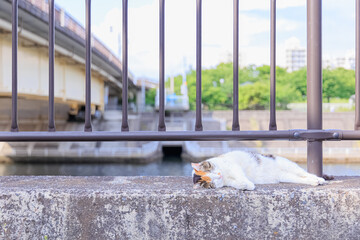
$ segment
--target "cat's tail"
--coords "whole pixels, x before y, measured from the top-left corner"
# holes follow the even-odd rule
[[[322,178],[323,177],[326,181],[334,180],[334,176],[323,174]]]

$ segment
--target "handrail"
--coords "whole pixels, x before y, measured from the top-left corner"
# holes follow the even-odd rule
[[[328,130],[322,130],[322,91],[321,24],[322,0],[307,0],[307,55],[308,59],[307,72],[307,129],[277,130],[276,121],[276,0],[270,0],[271,21],[270,30],[270,67],[271,71],[270,78],[270,114],[269,131],[240,131],[238,106],[239,82],[238,76],[239,32],[239,0],[233,0],[233,102],[233,120],[232,131],[203,131],[202,120],[201,83],[202,19],[202,0],[196,0],[196,112],[195,131],[166,131],[164,102],[165,70],[165,0],[159,0],[159,77],[160,99],[158,131],[130,131],[127,120],[128,74],[127,46],[128,20],[127,16],[128,6],[128,0],[123,0],[123,60],[123,83],[122,132],[92,132],[91,123],[91,87],[91,76],[90,72],[91,62],[91,0],[86,0],[86,102],[86,118],[84,132],[55,132],[53,93],[54,78],[53,74],[54,62],[54,0],[49,0],[49,66],[50,70],[49,77],[49,132],[19,132],[17,121],[17,62],[18,0],[12,0],[13,7],[12,16],[13,29],[12,36],[12,87],[12,117],[11,132],[0,132],[0,141],[134,141],[207,141],[230,140],[246,141],[261,140],[280,140],[307,141],[308,171],[317,175],[322,176],[322,141],[360,140],[360,131]],[[355,129],[359,129],[360,123],[359,97],[360,91],[360,75],[359,71],[360,61],[360,0],[356,0],[356,111],[355,116],[356,122]]]

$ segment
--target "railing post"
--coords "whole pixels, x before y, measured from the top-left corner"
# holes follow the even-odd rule
[[[50,0],[48,1],[49,7],[49,98],[48,127],[48,131],[54,132],[56,130],[55,125],[55,116],[54,89],[54,71],[55,53],[54,49],[55,41],[55,11],[54,0]]]
[[[158,131],[166,131],[165,118],[165,0],[159,0],[159,118]]]
[[[322,0],[307,0],[307,129],[322,129],[322,18]],[[307,164],[308,172],[315,174],[318,176],[322,176],[322,141],[308,141],[307,146]]]
[[[271,0],[271,28],[270,26],[271,36],[270,53],[271,57],[270,58],[270,117],[269,130],[277,130],[276,117],[276,0]]]
[[[91,0],[85,0],[86,6],[86,71],[86,80],[85,111],[85,125],[84,129],[87,133],[92,131],[91,116],[91,60],[91,55],[92,51],[91,42]]]
[[[202,0],[197,0],[196,3],[196,117],[195,130],[197,131],[201,131],[203,130],[202,121],[202,115],[201,111],[202,103],[201,91],[202,87],[201,81],[202,73],[202,62],[201,64],[202,56],[201,58],[202,50],[202,16]]]
[[[360,0],[356,0],[356,46],[355,55],[356,59],[355,66],[355,76],[356,80],[355,85],[355,130],[360,130],[360,108],[359,110],[360,104],[360,54]]]
[[[13,132],[17,132],[19,131],[17,118],[17,97],[18,93],[17,89],[18,85],[18,73],[17,75],[18,69],[18,63],[17,59],[18,55],[18,0],[13,0],[12,3],[12,106],[11,121],[12,119],[11,127],[11,131]]]
[[[239,61],[238,63],[239,57],[239,0],[234,0],[233,3],[233,119],[232,130],[235,131],[240,131],[239,120],[239,81]]]
[[[122,80],[123,84],[122,95],[122,125],[121,130],[124,131],[129,131],[128,120],[128,0],[124,0],[122,1],[123,5],[122,10],[123,15],[122,28],[122,57],[123,63],[122,61],[123,66],[122,71]]]

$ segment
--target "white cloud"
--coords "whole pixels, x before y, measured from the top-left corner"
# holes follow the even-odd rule
[[[295,37],[291,37],[291,38],[286,39],[284,44],[287,49],[292,48],[303,48],[303,45],[302,47],[299,39]]]
[[[167,0],[165,4],[166,13],[165,20],[165,61],[166,75],[172,75],[182,73],[185,63],[195,68],[196,52],[196,6],[194,0]],[[129,9],[129,37],[128,41],[129,47],[129,68],[136,77],[145,76],[156,79],[158,78],[159,56],[159,11],[158,0],[140,7]],[[202,34],[202,59],[203,67],[207,68],[215,65],[222,61],[228,61],[232,59],[233,37],[233,0],[223,0],[220,5],[219,0],[208,0],[203,2]],[[258,42],[256,48],[253,43],[258,34],[269,33],[270,27],[270,20],[240,12],[240,51],[243,65],[268,63],[269,55],[269,38]],[[122,18],[120,9],[114,9],[108,12],[103,22],[93,27],[94,33],[116,53],[118,45],[117,31],[121,33],[121,26]],[[241,0],[240,5],[241,10],[260,9],[267,9],[269,4],[269,0],[245,1]],[[277,19],[277,31],[292,31],[298,27],[298,23],[284,19]],[[283,8],[293,6],[300,6],[305,4],[305,0],[283,1],[279,0],[277,8]],[[113,32],[108,32],[111,25]]]
[[[116,8],[115,8],[111,10],[106,14],[106,15],[103,22],[100,23],[100,25],[94,25],[92,26],[92,30],[95,36],[100,40],[116,54],[118,54],[119,45],[119,41],[121,36],[121,23],[121,13],[120,9]]]

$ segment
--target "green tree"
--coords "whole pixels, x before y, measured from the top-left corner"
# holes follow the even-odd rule
[[[240,87],[239,102],[239,108],[242,109],[248,109],[257,110],[264,109],[268,106],[270,94],[269,93],[269,85],[262,82],[256,82],[256,83],[244,85]]]
[[[349,70],[342,68],[337,68],[332,70],[330,69],[323,69],[323,96],[329,103],[331,98],[348,98],[355,93],[355,74],[353,70]]]
[[[221,63],[215,67],[202,70],[202,102],[205,108],[210,110],[225,109],[231,109],[233,102],[233,67],[232,63]],[[239,69],[239,109],[268,109],[270,100],[270,66],[266,65],[256,67],[252,65]],[[305,101],[307,93],[307,74],[306,67],[290,73],[289,74],[285,68],[276,67],[276,101],[278,109],[286,109],[288,103]],[[348,70],[341,68],[335,69],[325,69],[323,72],[323,96],[328,102],[332,98],[349,98],[354,92],[355,85],[354,77],[355,75],[353,70]],[[190,109],[195,110],[196,104],[196,70],[190,70],[187,74],[187,79]],[[182,75],[174,77],[175,93],[180,95],[180,87],[182,83]],[[165,86],[170,87],[170,83],[168,79]]]
[[[155,89],[150,89],[146,91],[145,94],[145,103],[146,105],[155,106],[155,99],[157,90]]]

